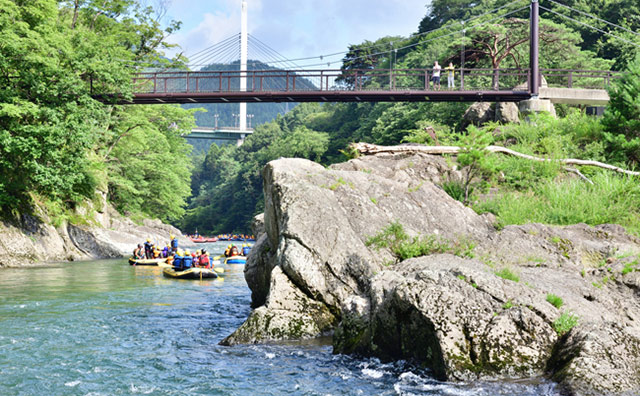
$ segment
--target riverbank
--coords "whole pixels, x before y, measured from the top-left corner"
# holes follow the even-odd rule
[[[181,246],[193,245],[177,228],[163,223],[158,220],[143,220],[141,224],[136,224],[130,219],[119,214],[105,200],[98,209],[91,208],[81,214],[85,220],[79,224],[72,224],[66,220],[56,227],[43,209],[36,207],[32,214],[23,214],[11,221],[0,221],[0,267],[17,267],[34,265],[50,262],[73,261],[95,259],[118,258],[130,255],[137,244],[142,243],[148,238],[159,243],[168,243],[172,234],[177,237]]]

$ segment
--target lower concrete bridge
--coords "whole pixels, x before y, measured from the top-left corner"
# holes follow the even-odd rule
[[[238,145],[242,144],[247,136],[253,133],[253,128],[248,128],[244,129],[229,127],[212,128],[208,127],[197,127],[192,129],[191,133],[182,135],[184,138],[191,139],[209,140],[218,141],[234,142]]]

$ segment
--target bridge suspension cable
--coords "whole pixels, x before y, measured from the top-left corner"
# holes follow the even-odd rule
[[[626,43],[636,47],[640,49],[640,44],[634,42],[626,39],[614,34],[603,30],[580,21],[576,19],[550,9],[540,5],[540,9],[550,12],[559,16],[590,28],[609,36],[611,36]]]
[[[321,59],[333,57],[340,55],[344,55],[350,52],[349,50],[313,56],[290,59],[285,58],[284,60],[269,62],[270,64],[291,62],[304,60]],[[467,23],[472,21],[497,12],[503,9],[526,0],[514,0],[514,1],[479,15],[470,18],[461,22]],[[410,38],[413,38],[425,35],[450,27],[450,25],[444,25],[439,27],[422,33],[412,34]],[[373,48],[386,48],[388,44],[378,44],[358,48],[362,50]],[[309,66],[318,66],[327,64],[325,63],[314,64]],[[389,53],[388,49],[386,51],[382,51],[379,53]],[[339,61],[333,61],[329,63],[338,62]],[[520,9],[528,8],[528,6]],[[473,8],[480,6],[478,5]]]
[[[636,32],[633,31],[624,27],[611,22],[607,21],[596,16],[569,6],[565,5],[553,0],[547,0],[550,2],[562,7],[589,17],[595,19],[599,21],[607,24],[614,27],[624,30],[634,35],[639,36],[640,36],[640,33]]]
[[[439,39],[457,34],[463,31],[466,31],[477,28],[495,21],[501,19],[519,12],[529,8],[529,6],[525,6],[518,9],[514,10],[502,15],[495,17],[485,21],[474,25],[470,27],[464,27],[460,29],[435,37],[415,43],[411,44],[401,47],[397,48],[398,51],[405,49],[411,48],[416,46],[428,43]],[[373,56],[388,54],[389,50],[378,52],[377,53],[369,54],[357,57],[351,58],[348,60],[357,60]],[[302,65],[301,68],[305,68],[317,66],[322,66],[327,63],[318,63],[316,64],[312,64]]]

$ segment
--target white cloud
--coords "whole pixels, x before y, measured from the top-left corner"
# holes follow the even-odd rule
[[[420,21],[426,12],[426,0],[248,0],[250,33],[288,58],[296,58],[345,51],[349,44],[359,43],[367,39],[374,40],[387,35],[400,35],[407,36],[417,30]],[[241,0],[174,0],[170,9],[174,18],[178,19],[182,16],[191,20],[191,24],[185,20],[185,32],[172,36],[172,41],[180,44],[186,54],[192,54],[240,31],[240,8]],[[199,18],[199,23],[193,21],[195,12],[209,11]],[[337,62],[340,57],[329,59]]]

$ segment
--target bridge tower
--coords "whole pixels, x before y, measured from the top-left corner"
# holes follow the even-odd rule
[[[240,57],[240,92],[246,92],[247,88],[247,69],[248,47],[248,33],[247,29],[248,25],[248,19],[247,0],[242,0],[241,22]],[[246,102],[240,103],[239,120],[239,127],[240,131],[247,131],[247,106]]]

